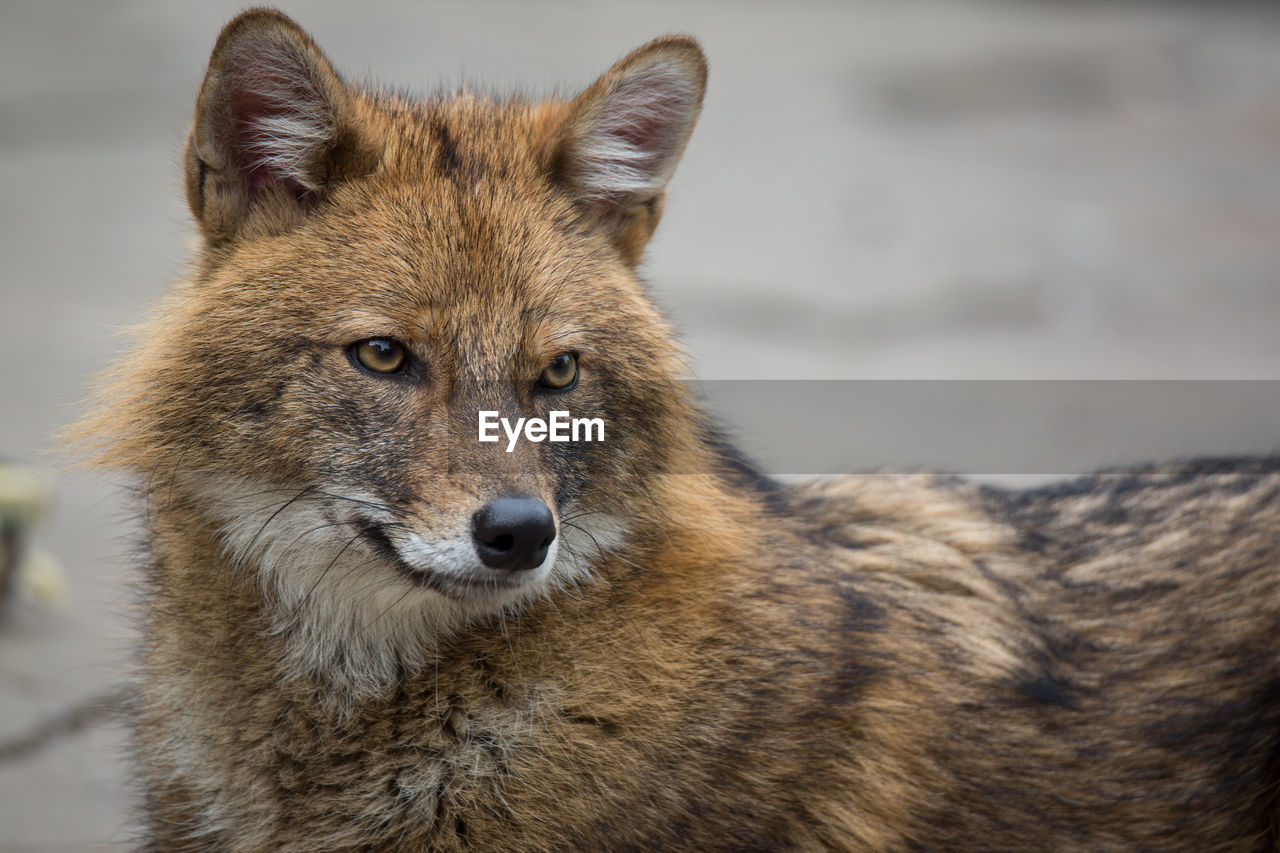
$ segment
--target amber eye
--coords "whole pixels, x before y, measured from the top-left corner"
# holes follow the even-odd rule
[[[350,351],[353,359],[361,366],[376,373],[389,374],[399,372],[405,367],[408,360],[407,350],[402,343],[390,338],[373,338],[354,343]]]
[[[556,390],[563,390],[573,385],[578,377],[578,365],[576,355],[569,353],[563,353],[556,356],[542,373],[540,379],[540,384],[545,387]]]

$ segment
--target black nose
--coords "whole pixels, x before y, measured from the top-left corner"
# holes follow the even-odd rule
[[[518,571],[535,568],[544,561],[549,547],[556,537],[556,527],[552,513],[543,501],[529,497],[500,497],[485,506],[473,516],[473,531],[478,554],[482,562],[491,568]]]

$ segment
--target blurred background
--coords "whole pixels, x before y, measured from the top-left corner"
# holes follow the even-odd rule
[[[702,39],[713,68],[705,111],[676,180],[645,270],[705,379],[1280,379],[1280,7],[1275,4],[960,0],[547,2],[286,2],[279,4],[308,29],[347,78],[383,82],[425,94],[466,82],[476,87],[573,92],[630,49],[660,33],[688,32]],[[11,527],[27,531],[36,555],[0,619],[0,851],[125,850],[130,835],[123,732],[116,711],[129,657],[133,524],[121,486],[60,471],[55,430],[73,419],[90,380],[123,346],[119,333],[182,271],[190,230],[179,187],[178,153],[208,52],[221,25],[243,5],[237,2],[0,2],[0,456],[28,467],[9,476]],[[1264,452],[1277,444],[1266,428],[1250,438]],[[45,507],[43,523],[32,527],[30,506]]]

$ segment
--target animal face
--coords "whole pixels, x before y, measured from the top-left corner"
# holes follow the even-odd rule
[[[527,102],[469,95],[419,103],[345,85],[304,32],[274,12],[253,12],[229,26],[215,48],[185,153],[187,196],[205,242],[194,274],[139,337],[111,417],[127,463],[151,475],[151,499],[184,499],[213,521],[229,560],[257,577],[278,604],[277,629],[299,634],[314,661],[368,647],[357,668],[379,670],[377,649],[428,647],[441,632],[589,577],[592,564],[648,521],[640,493],[694,443],[693,411],[679,382],[681,356],[633,270],[660,214],[665,187],[696,120],[706,76],[701,51],[687,39],[658,40],[629,55],[573,101]],[[482,442],[477,429],[481,411],[545,421],[556,411],[603,422],[603,441]]]

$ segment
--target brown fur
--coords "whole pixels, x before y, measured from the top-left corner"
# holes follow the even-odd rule
[[[582,163],[600,112],[654,61],[678,82],[656,125],[662,157],[677,158],[696,117],[706,66],[692,41],[666,38],[639,49],[573,102],[500,101],[477,95],[418,102],[347,87],[297,25],[275,13],[255,10],[230,23],[215,49],[186,153],[188,199],[206,240],[193,272],[146,327],[83,432],[98,440],[98,462],[139,473],[148,518],[147,617],[136,738],[151,851],[520,850],[1273,850],[1280,763],[1280,462],[1185,463],[1107,474],[1053,489],[1009,495],[931,477],[865,476],[783,488],[728,455],[680,383],[681,357],[633,270],[661,211],[662,191],[595,193]],[[557,564],[579,568],[520,601],[442,611],[443,593],[407,581],[358,519],[378,513],[399,550],[412,530],[442,536],[492,497],[515,489],[553,506],[564,546]],[[239,125],[265,109],[235,76],[266,57],[286,62],[302,118],[326,129],[324,143],[263,168],[262,146]],[[512,455],[474,440],[477,408],[541,413],[562,403],[607,421],[606,442],[567,449],[524,443]],[[414,352],[417,373],[393,378],[364,375],[345,354],[354,340],[393,335]],[[546,361],[563,350],[579,354],[580,385],[556,399],[532,389]],[[654,166],[663,185],[675,159]]]

